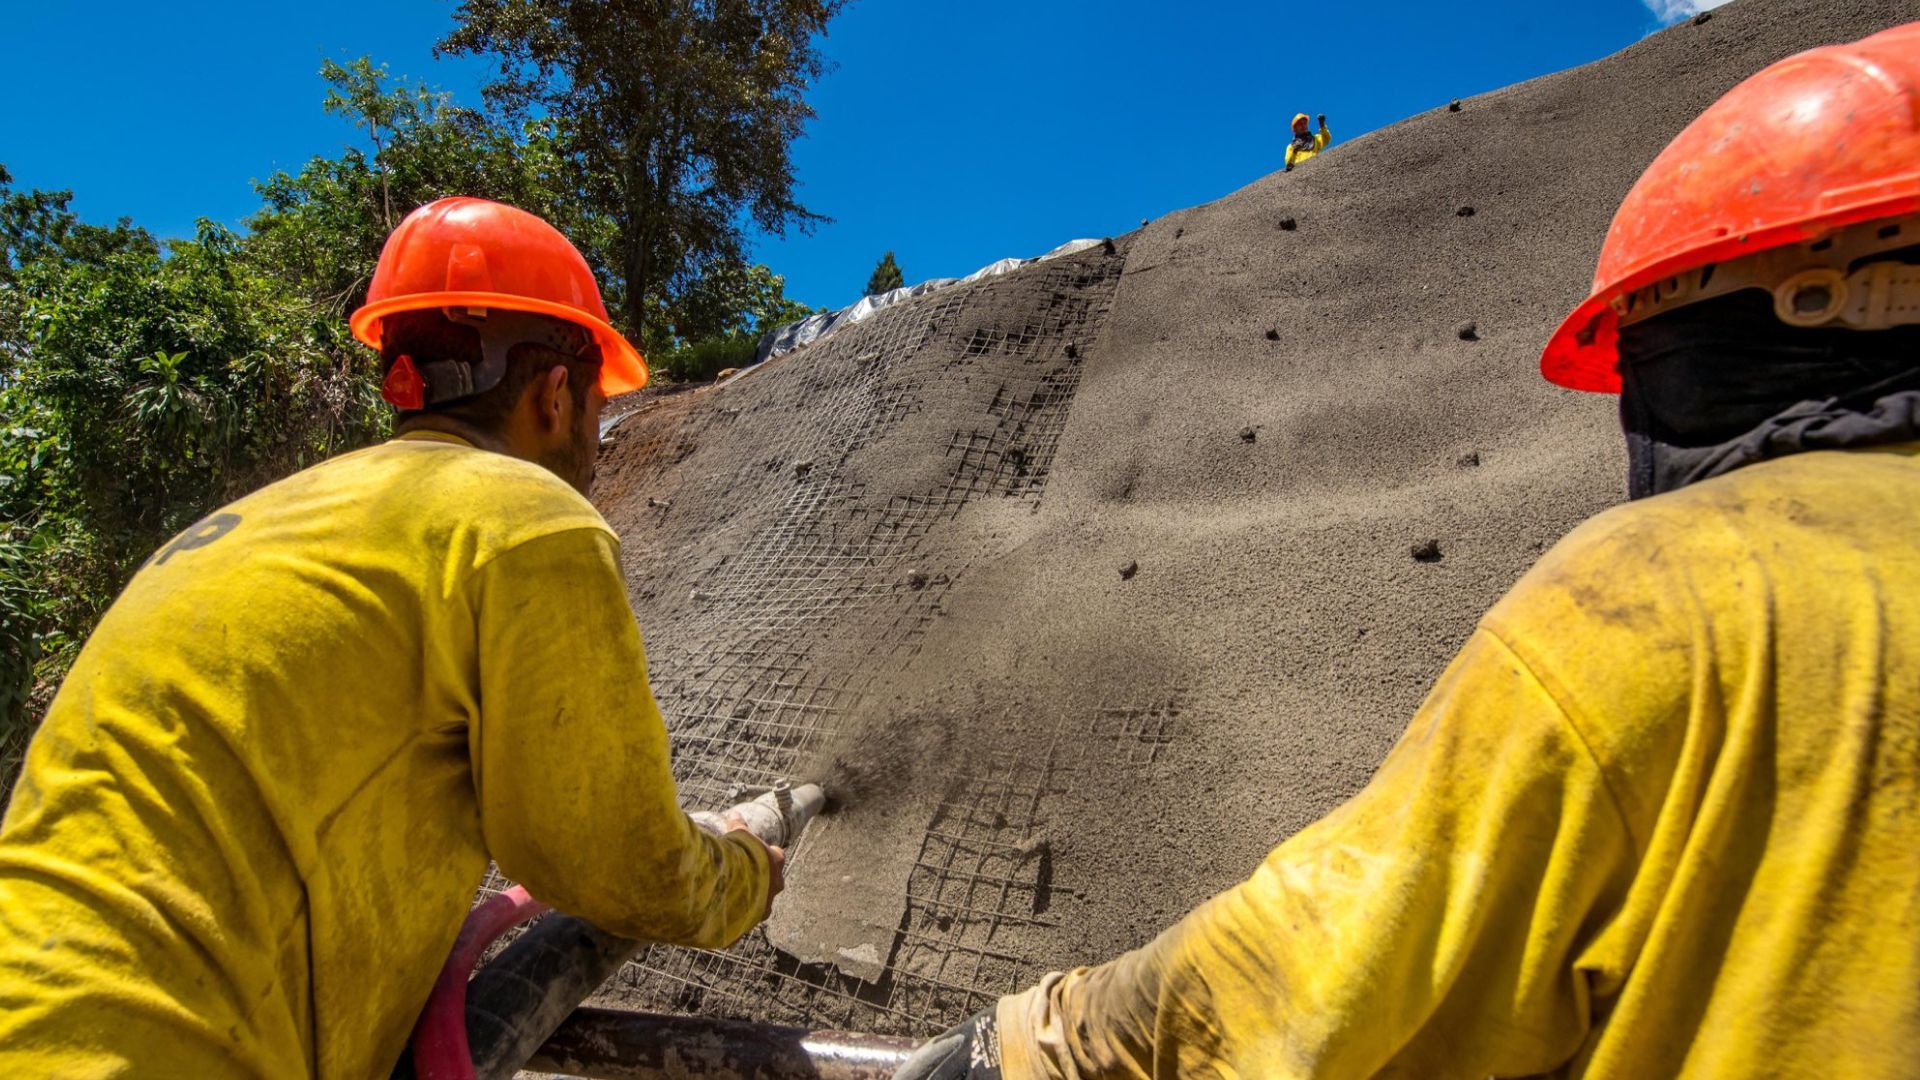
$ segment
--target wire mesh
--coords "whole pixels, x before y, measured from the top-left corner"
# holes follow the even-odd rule
[[[1178,698],[1171,698],[1143,705],[1103,704],[1096,712],[1089,730],[1091,743],[1111,745],[1131,765],[1145,765],[1157,762],[1165,749],[1175,741],[1180,729]]]
[[[1007,747],[978,754],[979,766],[958,776],[931,818],[909,876],[905,912],[892,956],[880,980],[870,983],[844,975],[830,966],[801,964],[770,946],[758,930],[726,953],[653,946],[616,977],[614,992],[626,1001],[641,1001],[652,1007],[864,1031],[928,1033],[990,1005],[999,995],[1038,978],[1045,965],[1008,938],[1011,927],[1055,925],[1047,918],[1054,887],[1051,850],[1038,833],[1053,801],[1071,795],[1075,764],[1063,751],[1064,723],[1041,754]]]
[[[788,776],[860,702],[916,663],[921,639],[953,584],[990,553],[949,543],[943,531],[971,503],[995,498],[1040,503],[1082,374],[1085,352],[1106,314],[1123,260],[1118,251],[1096,249],[1025,271],[920,297],[789,355],[720,392],[671,396],[621,420],[604,463],[601,497],[622,533],[625,563],[649,640],[653,687],[671,736],[682,800],[692,808],[725,806],[742,789]],[[908,879],[906,910],[885,972],[872,984],[780,953],[757,931],[725,953],[650,946],[604,992],[643,1007],[876,1031],[931,1032],[956,1021],[1043,970],[1009,938],[1008,927],[1048,923],[1052,855],[1033,835],[1048,800],[1064,792],[1072,771],[1057,752],[1065,721],[1044,755],[1010,747],[980,752],[937,808]],[[738,541],[714,542],[713,522],[740,522]],[[689,550],[707,557],[690,570]],[[892,467],[907,456],[918,469]]]

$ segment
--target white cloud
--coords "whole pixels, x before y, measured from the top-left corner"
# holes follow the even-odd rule
[[[1664,22],[1677,21],[1723,5],[1730,0],[1643,0],[1656,16]]]

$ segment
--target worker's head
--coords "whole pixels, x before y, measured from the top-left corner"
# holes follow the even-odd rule
[[[1920,28],[1917,22],[1851,44],[1811,50],[1773,65],[1731,90],[1686,128],[1649,167],[1622,203],[1603,246],[1592,292],[1552,337],[1540,362],[1547,379],[1575,389],[1620,393],[1637,487],[1645,488],[1648,444],[1702,451],[1746,434],[1802,402],[1852,401],[1920,380],[1920,115]]]
[[[369,289],[368,300],[349,320],[356,338],[382,351],[382,395],[400,411],[400,426],[454,423],[500,443],[511,453],[547,464],[584,491],[590,481],[600,406],[605,399],[645,385],[648,373],[640,354],[610,325],[597,285],[583,257],[556,229],[532,214],[488,200],[455,197],[438,200],[412,212],[389,237]]]
[[[1310,121],[1308,114],[1300,113],[1293,118],[1291,126],[1293,131],[1296,135],[1300,134],[1304,134],[1309,131]]]
[[[417,407],[396,406],[399,431],[428,426],[472,432],[512,453],[545,466],[585,494],[591,485],[598,448],[599,417],[606,398],[601,388],[603,363],[600,349],[584,326],[546,315],[500,311],[478,321],[462,310],[401,311],[383,319],[381,361],[387,388],[401,381],[395,374],[411,370],[404,382],[439,388],[432,403],[421,401]]]

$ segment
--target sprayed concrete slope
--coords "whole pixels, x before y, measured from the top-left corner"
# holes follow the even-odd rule
[[[1584,291],[1610,214],[1642,167],[1703,107],[1746,75],[1792,52],[1920,18],[1920,0],[1742,0],[1591,65],[1426,113],[1078,256],[912,302],[718,389],[661,399],[620,424],[603,459],[599,503],[623,537],[632,590],[688,802],[718,806],[734,788],[796,773],[827,777],[849,804],[802,847],[773,925],[725,955],[654,948],[605,993],[614,1002],[874,1030],[931,1031],[1052,968],[1101,959],[1141,943],[1184,911],[1247,874],[1269,848],[1361,788],[1474,621],[1558,536],[1619,497],[1624,469],[1610,399],[1553,389],[1535,371],[1540,343]]]

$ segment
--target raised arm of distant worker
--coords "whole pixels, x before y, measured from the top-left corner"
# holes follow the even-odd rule
[[[601,528],[571,528],[520,544],[475,571],[467,590],[476,615],[481,701],[470,744],[485,841],[502,872],[554,907],[623,937],[711,948],[728,946],[759,921],[768,910],[769,851],[745,831],[714,839],[694,826],[678,805],[664,724],[648,685],[644,652],[619,565],[617,540]]]
[[[1295,118],[1290,140],[1285,151],[1285,171],[1290,171],[1298,164],[1313,157],[1329,145],[1331,138],[1324,113],[1318,115],[1318,132],[1308,135],[1306,114],[1300,114]]]

